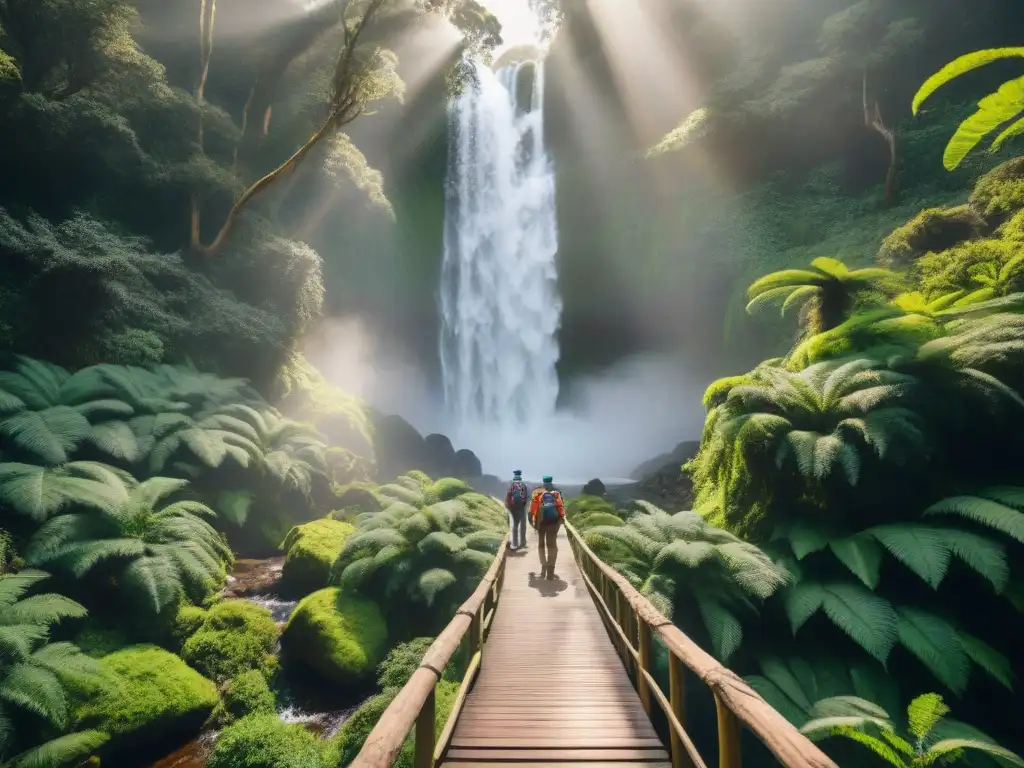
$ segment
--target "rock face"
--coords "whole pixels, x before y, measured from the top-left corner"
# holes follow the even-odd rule
[[[594,478],[585,485],[582,490],[582,494],[590,496],[604,497],[606,490],[605,484],[599,478]]]
[[[668,511],[673,512],[692,508],[694,497],[693,483],[689,475],[681,470],[681,465],[696,455],[699,448],[699,441],[685,441],[678,444],[672,451],[645,462],[633,470],[632,477],[641,479],[634,493],[635,497],[648,501]]]
[[[481,464],[477,456],[469,449],[456,450],[447,436],[435,433],[423,437],[410,423],[398,416],[372,412],[371,416],[375,434],[375,447],[378,481],[386,481],[413,470],[421,470],[434,477],[453,477],[465,480],[478,477],[482,474]]]
[[[699,448],[699,441],[682,441],[672,451],[655,457],[637,466],[631,473],[631,477],[638,480],[642,480],[649,475],[662,469],[670,464],[680,465],[697,455]]]

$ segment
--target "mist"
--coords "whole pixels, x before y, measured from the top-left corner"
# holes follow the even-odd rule
[[[685,360],[670,355],[644,355],[623,360],[602,374],[578,378],[569,384],[571,405],[558,411],[553,417],[529,424],[454,424],[447,420],[438,387],[432,385],[411,351],[379,332],[364,319],[351,317],[326,319],[305,343],[305,354],[330,383],[358,397],[379,411],[403,417],[425,435],[437,431],[449,436],[456,448],[469,448],[480,458],[485,474],[507,475],[520,468],[529,479],[551,474],[560,482],[627,478],[637,465],[672,448],[681,441],[698,438],[703,424],[702,393],[708,381],[688,369]]]

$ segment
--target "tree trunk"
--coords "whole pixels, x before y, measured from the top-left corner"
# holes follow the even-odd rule
[[[884,204],[887,208],[895,202],[895,184],[898,161],[898,146],[897,137],[894,130],[885,125],[877,99],[869,100],[869,93],[867,72],[865,67],[862,78],[862,94],[864,121],[866,126],[876,131],[885,140],[889,150],[889,165],[886,174],[884,192]]]

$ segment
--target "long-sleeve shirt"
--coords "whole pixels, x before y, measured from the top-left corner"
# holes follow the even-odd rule
[[[564,503],[560,491],[553,488],[549,489],[542,486],[535,489],[532,495],[529,514],[532,521],[536,525],[540,514],[541,500],[544,494],[549,492],[554,495],[555,504],[559,514],[559,521],[564,520],[565,514]]]

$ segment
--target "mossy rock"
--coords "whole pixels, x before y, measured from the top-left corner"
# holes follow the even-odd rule
[[[331,566],[340,553],[346,540],[355,529],[351,523],[332,519],[322,519],[294,527],[287,536],[282,546],[286,552],[282,575],[283,583],[291,593],[304,595],[327,586],[329,582]]]
[[[265,676],[257,670],[250,670],[230,680],[223,691],[221,705],[218,709],[216,719],[223,726],[253,714],[273,715],[276,711],[276,702],[274,694],[270,689]]]
[[[197,632],[206,620],[207,611],[200,607],[189,604],[185,604],[180,606],[171,624],[169,634],[173,650],[179,652],[189,638]]]
[[[382,661],[387,649],[387,626],[379,608],[372,601],[342,593],[338,588],[328,588],[312,593],[299,603],[289,620],[281,639],[283,648],[290,659],[344,687],[361,687],[371,680],[378,664]]]
[[[99,752],[105,762],[112,755],[129,754],[155,744],[170,744],[177,740],[184,740],[199,732],[219,701],[216,685],[185,664],[180,658],[156,646],[138,644],[104,656],[99,662],[106,675],[95,681],[78,683],[72,692],[74,730],[96,729],[112,736]]]
[[[277,624],[266,609],[244,600],[227,600],[212,607],[207,613],[202,625],[184,644],[181,655],[186,662],[206,676],[218,681],[228,680],[254,668],[269,675],[276,667],[276,659],[273,652],[278,638]]]
[[[300,724],[282,722],[276,715],[257,714],[246,717],[224,730],[219,736],[206,764],[207,768],[333,768],[338,764],[336,748],[329,742],[320,739]]]
[[[970,198],[970,204],[991,222],[1005,220],[1011,214],[1024,208],[1024,156],[1020,156],[999,165],[982,176],[977,182]]]
[[[898,228],[885,238],[877,255],[878,261],[884,265],[899,268],[908,266],[925,253],[943,251],[965,241],[976,239],[984,235],[988,225],[985,220],[970,204],[951,207],[940,207],[923,210],[906,224]]]
[[[374,486],[363,483],[352,483],[344,486],[337,486],[334,491],[334,499],[333,503],[334,509],[333,517],[337,519],[343,517],[354,517],[359,514],[376,512],[382,509],[381,501],[374,492]]]
[[[428,495],[440,501],[444,501],[455,498],[468,493],[472,493],[474,490],[463,481],[455,478],[446,477],[440,479],[431,485],[428,491]]]
[[[86,625],[74,636],[74,643],[84,653],[93,658],[99,659],[131,645],[125,633],[119,629],[98,624],[91,620],[87,620]]]
[[[382,504],[387,505],[393,500],[403,502],[415,507],[423,506],[424,500],[424,495],[422,490],[413,490],[397,483],[391,483],[380,486],[377,490],[376,493]]]

